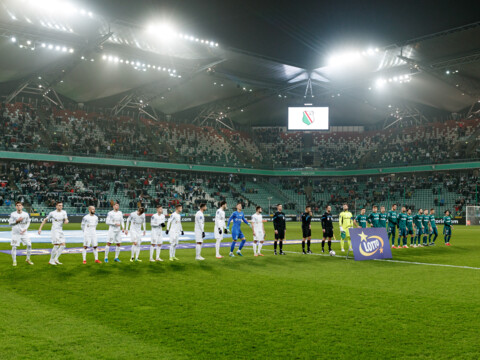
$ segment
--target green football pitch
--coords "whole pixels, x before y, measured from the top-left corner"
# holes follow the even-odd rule
[[[480,318],[480,227],[454,226],[451,248],[444,246],[441,234],[435,247],[393,250],[394,261],[354,261],[339,257],[321,256],[319,243],[313,246],[314,255],[302,255],[300,245],[286,245],[287,256],[273,256],[272,246],[264,248],[265,257],[254,258],[251,248],[244,249],[244,257],[215,259],[213,249],[204,249],[201,254],[207,259],[201,263],[194,260],[194,250],[177,250],[178,262],[148,263],[148,252],[142,252],[143,263],[129,263],[130,252],[121,252],[122,263],[94,264],[89,253],[89,264],[83,266],[80,254],[62,255],[63,266],[50,267],[47,256],[32,256],[35,266],[27,266],[20,256],[17,268],[12,267],[10,255],[0,253],[0,359],[7,359],[257,359],[480,359],[479,325]],[[288,224],[287,238],[300,239],[299,224]],[[313,238],[321,234],[319,224],[312,224]],[[273,231],[269,222],[266,226],[267,240],[272,238]],[[247,240],[251,240],[251,230],[244,228]],[[69,224],[64,228],[79,229],[79,224]],[[340,255],[340,246],[336,242],[333,249]],[[206,231],[213,231],[213,224],[206,224]],[[51,247],[47,244],[35,244],[36,248]],[[184,224],[185,230],[192,230],[193,224]],[[9,244],[0,244],[0,249],[10,249]],[[162,257],[166,258],[169,251],[162,251]],[[222,248],[223,255],[227,255],[228,249]]]

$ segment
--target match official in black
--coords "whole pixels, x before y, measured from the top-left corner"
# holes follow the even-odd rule
[[[273,217],[273,223],[275,232],[274,249],[274,255],[277,255],[277,241],[279,241],[279,248],[280,250],[279,255],[287,255],[283,251],[283,240],[285,239],[286,227],[286,222],[285,215],[282,211],[283,207],[281,204],[277,204],[277,210]]]
[[[333,235],[333,221],[331,211],[331,206],[327,204],[326,211],[322,216],[321,221],[323,231],[322,248],[322,253],[324,252],[324,248],[326,239],[328,238],[328,242],[329,252],[332,250],[331,247],[331,242]]]
[[[302,215],[301,218],[302,233],[303,235],[302,244],[302,248],[303,254],[312,254],[312,252],[310,248],[311,244],[311,225],[312,215],[311,206],[306,206],[305,211]],[[307,240],[307,253],[305,250],[305,243]]]

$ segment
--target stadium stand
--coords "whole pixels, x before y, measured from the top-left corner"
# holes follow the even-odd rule
[[[226,200],[230,209],[238,202],[242,202],[247,214],[253,213],[257,205],[262,206],[267,214],[269,203],[272,209],[278,203],[283,203],[287,214],[299,214],[307,203],[314,206],[314,212],[321,212],[325,204],[331,204],[337,213],[346,201],[356,211],[364,206],[368,208],[375,204],[390,206],[395,203],[417,210],[422,207],[434,207],[437,211],[452,210],[455,215],[464,215],[465,206],[478,201],[478,171],[437,172],[410,175],[368,176],[349,178],[336,177],[288,178],[271,178],[259,176],[242,176],[222,174],[122,168],[118,167],[99,167],[36,162],[5,162],[1,164],[0,179],[0,213],[4,214],[14,210],[14,201],[21,200],[31,212],[47,212],[53,208],[56,200],[64,201],[66,210],[71,213],[85,213],[87,205],[95,205],[101,213],[109,210],[114,202],[119,202],[123,211],[133,211],[141,204],[151,212],[156,205],[161,204],[172,212],[176,203],[182,202],[186,213],[194,213],[201,202],[207,203],[211,213],[220,200]]]
[[[454,161],[480,159],[480,130],[479,119],[430,123],[422,125],[352,133],[346,132],[337,132],[306,134],[302,132],[285,132],[283,128],[254,129],[251,133],[171,122],[159,122],[141,117],[137,120],[127,116],[109,116],[94,112],[89,113],[83,110],[65,110],[44,106],[36,107],[30,104],[17,102],[13,104],[0,104],[3,126],[0,130],[3,139],[0,145],[2,150],[135,159],[143,159],[155,161],[242,167],[275,168],[302,168],[306,167],[339,169],[389,167],[403,165],[448,163]],[[314,155],[312,161],[307,161],[304,154],[310,151]],[[312,136],[312,143],[306,142],[307,136]]]

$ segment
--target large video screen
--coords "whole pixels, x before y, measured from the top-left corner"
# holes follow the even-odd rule
[[[303,130],[308,131],[329,130],[329,107],[288,107],[288,130]]]

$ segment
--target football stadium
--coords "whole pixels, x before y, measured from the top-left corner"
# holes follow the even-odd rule
[[[360,2],[215,0],[0,0],[0,315],[0,359],[479,359],[480,287],[480,7],[471,2],[364,1]]]

